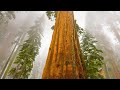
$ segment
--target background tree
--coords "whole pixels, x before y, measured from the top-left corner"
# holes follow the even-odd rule
[[[11,69],[9,74],[12,78],[17,79],[23,79],[28,78],[30,74],[33,67],[33,63],[37,54],[39,53],[39,48],[41,45],[41,43],[40,42],[42,33],[41,28],[41,22],[39,18],[35,23],[35,25],[31,27],[29,31],[28,32],[28,38],[22,46],[22,47],[20,51],[13,64],[13,67]]]
[[[9,55],[8,51],[9,53],[12,46],[11,42],[12,42],[14,38],[15,40],[15,33],[11,33],[13,32],[13,28],[10,32],[9,28],[11,27],[8,28],[9,25],[11,21],[14,21],[16,17],[16,12],[14,11],[0,11],[0,73],[1,73],[4,66],[6,62],[6,58],[7,59]]]
[[[81,45],[82,50],[85,62],[85,65],[87,72],[86,71],[88,79],[103,79],[105,77],[104,72],[102,75],[101,72],[103,69],[103,59],[104,59],[102,55],[100,55],[104,52],[96,47],[96,42],[97,42],[94,37],[93,38],[90,34],[86,33],[84,29],[80,28],[78,30],[79,34],[81,37],[80,41],[81,41],[80,45]]]
[[[102,49],[104,53],[103,56],[105,60],[104,59],[105,63],[105,72],[107,77],[105,78],[113,78],[111,79],[115,78],[119,79],[120,77],[120,68],[119,70],[120,64],[119,54],[120,44],[120,37],[119,33],[120,29],[119,27],[120,25],[119,21],[120,23],[120,12],[114,11],[98,11],[100,12],[93,11],[95,12],[89,11],[91,12],[87,12],[86,19],[86,31],[90,33],[90,34],[96,38],[96,40],[100,42],[100,43],[96,46]]]

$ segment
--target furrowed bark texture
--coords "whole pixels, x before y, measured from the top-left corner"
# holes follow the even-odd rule
[[[56,21],[54,30],[51,43],[49,50],[48,55],[45,66],[43,72],[42,79],[85,79],[85,72],[84,68],[82,64],[82,59],[81,54],[82,54],[80,50],[80,46],[78,38],[77,33],[75,30],[74,25],[74,19],[73,12],[71,11],[58,11]]]

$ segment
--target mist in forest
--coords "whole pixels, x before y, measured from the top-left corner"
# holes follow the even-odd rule
[[[33,26],[35,22],[35,20],[39,19],[41,23],[41,29],[42,37],[40,43],[41,41],[41,46],[39,50],[39,54],[36,57],[34,62],[32,71],[30,76],[29,77],[29,78],[34,79],[41,79],[43,70],[46,60],[52,37],[53,31],[51,28],[55,23],[55,20],[51,21],[48,18],[45,11],[16,11],[15,14],[15,19],[13,19],[9,20],[8,24],[1,24],[0,27],[0,73],[1,73],[15,46],[17,41],[17,44],[16,48],[19,44],[22,44],[18,42],[19,37],[27,32],[31,26]],[[120,68],[119,70],[120,64],[120,58],[119,54],[120,44],[120,12],[118,11],[74,11],[74,17],[79,25],[79,26],[83,28],[94,37],[95,37],[98,42],[97,43],[97,47],[103,50],[103,53],[105,65],[105,69],[108,74],[107,73],[107,78],[120,78]],[[26,37],[22,40],[24,41],[27,39],[27,35],[24,36]]]
[[[106,70],[109,76],[106,77],[109,78],[119,78],[120,72],[119,65],[120,67],[120,58],[119,54],[120,42],[119,44],[120,38],[120,12],[118,11],[92,11],[90,12],[91,11],[87,12],[86,18],[85,29],[95,37],[98,41],[98,42],[97,46],[102,49],[104,53],[103,53],[105,61],[106,67],[107,67]]]

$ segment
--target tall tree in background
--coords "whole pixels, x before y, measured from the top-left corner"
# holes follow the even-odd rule
[[[103,69],[103,59],[104,59],[101,54],[103,53],[102,50],[98,49],[96,46],[96,42],[97,42],[94,37],[93,37],[88,33],[87,33],[83,30],[84,31],[80,34],[83,34],[81,40],[80,38],[81,42],[80,44],[82,49],[85,62],[85,63],[87,74],[88,79],[103,79],[105,77]]]
[[[22,46],[22,47],[18,55],[15,60],[11,69],[10,70],[9,74],[12,78],[17,79],[27,79],[29,76],[33,67],[33,63],[37,54],[39,53],[39,48],[41,45],[41,43],[40,42],[42,33],[41,28],[41,23],[40,19],[36,19],[38,20],[36,21],[34,26],[32,26],[28,32],[28,38],[24,43]]]
[[[76,19],[75,21],[75,28],[78,34],[80,42],[80,44],[82,51],[85,63],[86,72],[88,80],[89,79],[101,79],[105,78],[105,74],[103,68],[103,64],[104,64],[103,62],[104,58],[102,56],[103,51],[97,47],[96,46],[97,42],[98,42],[95,37],[93,37],[90,33],[86,32],[87,31],[80,27],[79,26],[76,22]]]
[[[0,73],[1,73],[4,66],[6,62],[6,60],[8,57],[10,53],[9,54],[12,44],[10,43],[14,40],[12,39],[15,39],[15,34],[11,33],[14,31],[9,29],[8,28],[10,21],[15,20],[16,17],[15,12],[16,11],[0,11]]]
[[[51,44],[49,50],[47,59],[46,64],[44,68],[43,74],[42,77],[44,79],[85,79],[86,77],[85,73],[85,69],[83,65],[83,61],[81,55],[82,54],[80,48],[79,42],[77,34],[76,30],[75,32],[74,19],[73,12],[71,11],[58,11],[56,21],[52,38]]]
[[[97,38],[96,39],[101,43],[97,44],[98,47],[102,49],[104,53],[103,55],[105,59],[106,70],[105,72],[107,76],[106,78],[109,78],[114,79],[112,78],[120,79],[120,71],[119,67],[120,67],[119,65],[120,59],[119,55],[120,43],[119,44],[120,40],[119,30],[120,28],[119,29],[120,21],[120,12],[114,11],[107,11],[109,12],[103,11],[95,11],[93,12],[88,12],[86,16],[86,28],[89,33],[93,36]],[[113,40],[118,42],[117,43],[113,43],[112,39]],[[94,22],[90,22],[92,21],[94,20]],[[108,35],[106,34],[111,33]]]

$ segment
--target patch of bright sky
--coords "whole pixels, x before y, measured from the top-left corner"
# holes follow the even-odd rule
[[[74,11],[74,17],[77,21],[78,25],[83,28],[85,28],[85,20],[87,11]]]
[[[103,31],[106,36],[107,37],[108,37],[110,42],[113,42],[111,43],[115,45],[118,44],[118,42],[113,32],[111,30],[110,32],[109,26],[107,26],[103,25]]]
[[[116,21],[115,25],[120,29],[120,25],[119,21]],[[120,31],[118,29],[118,33],[120,36]]]

